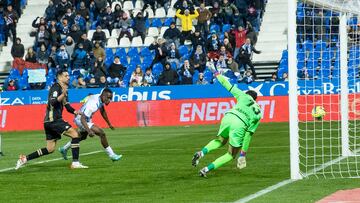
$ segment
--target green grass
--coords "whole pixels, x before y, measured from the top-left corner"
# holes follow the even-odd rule
[[[0,173],[0,202],[19,201],[34,202],[179,202],[231,202],[247,196],[267,187],[289,178],[289,140],[287,123],[275,123],[269,124],[263,123],[253,138],[247,158],[248,167],[240,171],[236,168],[235,161],[209,174],[209,179],[198,178],[198,170],[224,153],[228,149],[224,147],[207,155],[201,162],[199,168],[192,168],[191,163],[192,155],[214,137],[218,129],[217,125],[204,126],[176,127],[128,128],[114,131],[106,130],[111,145],[115,151],[124,154],[122,161],[112,163],[104,152],[81,157],[81,162],[89,166],[89,170],[72,170],[68,168],[70,161],[61,160],[35,165],[30,164],[19,170]],[[360,183],[355,179],[345,179],[325,180],[313,179],[303,180],[290,184],[271,193],[254,200],[254,202],[313,202],[339,189],[359,187]],[[14,133],[3,133],[3,149],[5,156],[0,159],[0,170],[9,167],[13,167],[20,153],[29,153],[41,147],[45,144],[43,132],[16,132]],[[103,150],[97,138],[89,138],[81,144],[81,153]],[[60,157],[58,152],[32,162],[54,159]],[[69,138],[63,138],[59,144],[64,144]]]

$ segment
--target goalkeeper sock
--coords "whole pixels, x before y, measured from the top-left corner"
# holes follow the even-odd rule
[[[213,162],[208,165],[207,167],[209,171],[214,170],[231,161],[232,159],[233,161],[233,156],[231,154],[227,153],[222,156],[218,158]]]
[[[37,157],[43,156],[49,154],[48,150],[46,149],[48,148],[41,148],[43,149],[38,149],[38,150],[26,156],[26,158],[28,161],[34,159],[39,158]]]
[[[212,151],[221,147],[222,146],[222,142],[218,139],[215,139],[211,141],[201,150],[203,155],[203,156]]]

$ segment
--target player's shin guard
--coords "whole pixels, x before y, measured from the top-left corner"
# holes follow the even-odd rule
[[[41,148],[43,149],[38,149],[38,150],[26,156],[27,161],[38,158],[39,157],[49,154],[48,150],[46,149],[48,148]]]
[[[221,140],[217,139],[213,139],[215,140],[210,141],[202,150],[203,155],[205,155],[210,152],[221,147],[222,145],[222,144]]]
[[[231,161],[232,159],[233,161],[233,156],[229,153],[227,153],[222,156],[218,158],[213,162],[207,166],[207,167],[209,171],[214,170]]]
[[[81,139],[79,138],[73,138],[71,142],[71,146],[73,159],[73,162],[77,162],[79,159],[79,150],[80,144],[79,144]]]

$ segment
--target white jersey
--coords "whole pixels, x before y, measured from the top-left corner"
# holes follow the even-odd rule
[[[101,101],[100,94],[96,94],[94,95],[90,95],[87,100],[83,105],[80,110],[80,111],[86,117],[86,121],[88,125],[88,126],[90,129],[93,125],[92,120],[93,114],[97,112],[98,110],[104,106],[104,105]],[[75,122],[78,127],[82,130],[84,130],[84,127],[82,126],[81,119],[81,115],[77,115],[75,118]]]

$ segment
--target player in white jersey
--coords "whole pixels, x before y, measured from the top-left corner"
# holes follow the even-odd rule
[[[112,99],[113,95],[112,91],[107,88],[102,90],[101,94],[97,94],[88,96],[87,100],[83,105],[80,110],[82,114],[75,117],[74,122],[78,126],[81,136],[81,140],[85,140],[88,134],[92,138],[95,134],[100,137],[101,143],[109,157],[113,161],[117,161],[121,159],[122,155],[118,155],[114,153],[112,149],[109,145],[106,136],[105,132],[99,127],[92,122],[92,118],[95,113],[99,110],[103,118],[111,129],[114,130],[114,128],[110,122],[104,107],[104,105],[108,105]],[[71,145],[70,142],[59,148],[59,152],[62,154],[64,159],[67,160],[67,152]]]

